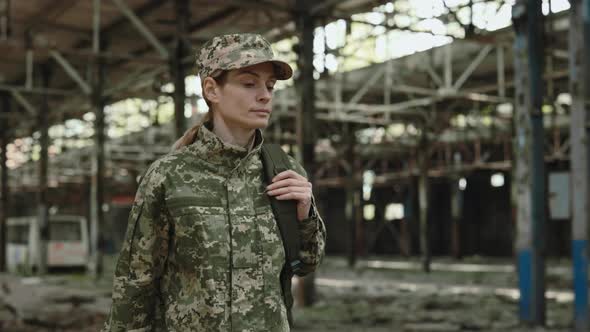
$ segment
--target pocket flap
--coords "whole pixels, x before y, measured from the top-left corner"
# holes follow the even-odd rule
[[[188,205],[184,206],[169,207],[169,210],[172,217],[179,217],[185,215],[193,214],[206,215],[224,215],[227,213],[223,207],[200,206],[194,205]]]
[[[204,215],[215,214],[225,214],[225,209],[221,206],[222,204],[221,199],[216,197],[200,197],[194,196],[190,197],[174,197],[166,200],[166,205],[172,216],[176,217],[188,214],[200,214]]]

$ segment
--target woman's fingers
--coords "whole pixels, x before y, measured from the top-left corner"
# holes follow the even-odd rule
[[[266,187],[267,195],[274,197],[278,200],[295,200],[297,203],[297,219],[301,221],[308,218],[312,203],[312,184],[304,177],[292,170],[288,170],[280,173],[272,179],[272,183]]]
[[[309,201],[311,201],[311,197],[308,193],[296,192],[290,192],[285,194],[277,196],[276,195],[276,199],[281,200],[294,200],[302,202]]]
[[[272,196],[279,200],[293,200],[297,201],[298,211],[298,219],[302,220],[308,215],[311,204],[312,196],[312,185],[306,178],[291,170],[280,173],[274,177],[271,184],[267,186],[267,191],[268,195]]]
[[[285,187],[281,187],[273,190],[269,190],[268,193],[269,195],[274,196],[281,195],[292,192],[301,193],[312,193],[309,189],[309,187],[295,186],[289,186]]]
[[[288,179],[283,179],[275,182],[267,186],[267,190],[272,190],[283,187],[293,186],[300,187],[309,188],[311,187],[311,183],[304,179],[304,180],[299,179],[287,178]]]
[[[296,172],[292,170],[288,170],[283,172],[282,172],[275,176],[272,180],[273,183],[284,179],[291,178],[298,179],[303,181],[307,181],[307,179]]]

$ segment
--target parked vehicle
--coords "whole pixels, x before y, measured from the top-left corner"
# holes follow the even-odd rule
[[[49,215],[49,233],[47,267],[86,267],[89,259],[89,241],[87,221],[83,216]],[[7,243],[6,260],[9,271],[15,271],[22,267],[28,270],[36,269],[39,264],[38,251],[39,245],[39,229],[38,218],[34,216],[28,217],[16,217],[7,219]]]

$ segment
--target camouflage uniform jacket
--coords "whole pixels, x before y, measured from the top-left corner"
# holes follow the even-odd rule
[[[279,277],[285,258],[283,246],[265,188],[260,152],[262,136],[257,130],[254,147],[250,151],[224,143],[203,125],[198,132],[195,143],[171,153],[152,164],[141,182],[129,219],[129,223],[124,243],[115,271],[111,310],[103,331],[289,331],[286,312],[281,292]],[[300,222],[302,241],[301,256],[306,272],[314,270],[323,256],[325,240],[325,226],[313,205],[310,217]],[[291,160],[297,171],[305,175],[302,166]]]

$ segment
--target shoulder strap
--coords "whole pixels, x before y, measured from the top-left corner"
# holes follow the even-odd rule
[[[271,204],[281,235],[285,249],[286,259],[295,274],[300,266],[299,254],[301,243],[297,218],[296,202],[291,200],[281,201],[271,197]],[[287,155],[278,144],[262,144],[262,160],[266,182],[269,184],[273,177],[282,172],[292,168]]]
[[[296,204],[293,200],[281,201],[271,196],[270,200],[271,205],[281,236],[286,257],[286,261],[281,271],[280,278],[281,287],[286,308],[289,324],[293,326],[292,310],[293,302],[293,297],[291,291],[291,280],[293,275],[299,271],[301,264],[299,257],[299,252],[301,244],[297,218]],[[262,154],[262,162],[264,170],[266,183],[270,183],[273,177],[282,172],[292,168],[287,155],[278,144],[263,144],[261,148]]]

